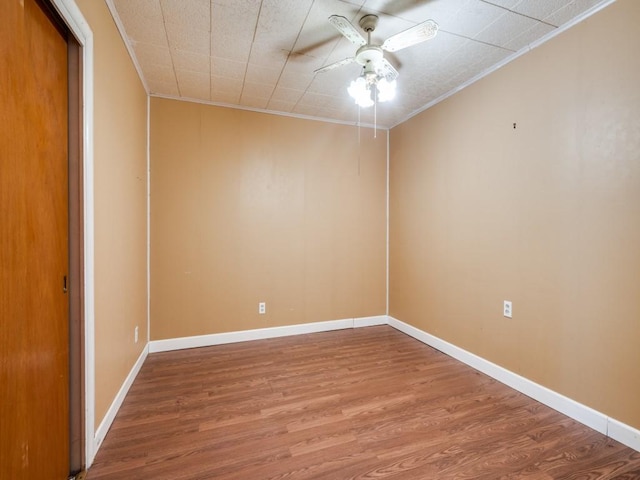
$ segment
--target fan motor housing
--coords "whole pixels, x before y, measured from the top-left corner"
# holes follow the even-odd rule
[[[379,46],[371,45],[364,45],[357,50],[355,57],[356,62],[363,66],[365,66],[370,63],[374,65],[378,64],[382,60],[383,56],[383,51]]]

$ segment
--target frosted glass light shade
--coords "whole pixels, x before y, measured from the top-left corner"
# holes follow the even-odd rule
[[[386,78],[378,76],[369,77],[361,76],[351,82],[348,91],[349,95],[354,99],[356,104],[363,108],[369,107],[374,104],[371,93],[372,87],[377,89],[376,101],[384,102],[392,100],[395,96],[397,83],[395,79],[390,82]]]
[[[396,79],[390,82],[383,78],[377,82],[378,95],[378,99],[380,102],[384,102],[392,100],[395,97],[397,84]]]
[[[355,100],[356,104],[362,107],[368,107],[373,105],[373,101],[371,97],[371,92],[369,86],[366,81],[364,77],[358,77],[356,80],[352,81],[348,89],[349,95]]]

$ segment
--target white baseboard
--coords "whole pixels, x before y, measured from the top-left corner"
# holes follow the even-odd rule
[[[106,414],[96,431],[93,440],[93,447],[94,457],[97,452],[108,432],[130,388],[138,374],[149,352],[148,345],[146,345],[125,380],[113,401]]]
[[[354,318],[353,328],[357,328],[373,326],[386,325],[388,324],[388,317],[385,315],[381,315],[378,316]]]
[[[607,435],[613,439],[635,450],[640,452],[640,430],[636,429],[617,420],[608,417],[608,428]]]
[[[159,340],[149,342],[149,352],[152,353],[232,343],[304,334],[377,325],[385,325],[388,317],[384,316],[345,319],[293,325],[214,334]]]
[[[630,426],[611,418],[606,415],[547,388],[491,362],[406,323],[389,316],[387,320],[388,325],[460,361],[485,374],[534,399],[595,430],[612,438],[635,450],[640,452],[640,431]]]

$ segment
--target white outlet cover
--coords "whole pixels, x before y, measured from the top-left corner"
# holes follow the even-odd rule
[[[512,302],[510,301],[504,301],[503,308],[503,315],[508,318],[512,318]]]

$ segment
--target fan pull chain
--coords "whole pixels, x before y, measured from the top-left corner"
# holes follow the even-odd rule
[[[377,138],[377,105],[378,101],[377,96],[377,88],[374,88],[374,134],[374,138]]]
[[[360,176],[361,151],[361,117],[360,118],[361,112],[361,108],[358,104],[358,176]]]

